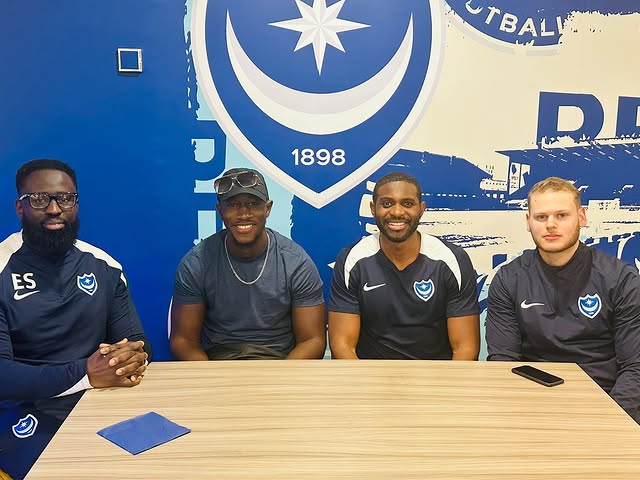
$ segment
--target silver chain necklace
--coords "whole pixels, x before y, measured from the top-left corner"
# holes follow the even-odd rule
[[[257,277],[252,281],[246,281],[241,278],[237,273],[232,264],[228,251],[226,240],[226,237],[224,241],[224,246],[227,260],[232,271],[237,280],[246,285],[251,285],[257,282],[261,277],[265,269],[269,254],[270,238],[268,232],[266,232],[267,236],[267,243],[265,259],[261,269]]]

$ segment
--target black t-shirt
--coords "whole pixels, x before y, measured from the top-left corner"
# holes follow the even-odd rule
[[[417,359],[451,359],[452,351],[448,336],[447,318],[479,314],[476,286],[476,275],[468,255],[459,247],[433,236],[422,234],[420,253],[414,262],[401,271],[389,260],[380,248],[378,234],[364,238],[354,245],[342,250],[335,263],[329,306],[330,311],[360,315],[360,335],[356,351],[359,358]]]

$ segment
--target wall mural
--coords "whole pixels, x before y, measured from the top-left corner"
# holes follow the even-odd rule
[[[275,205],[268,225],[302,244],[320,268],[327,296],[333,262],[340,248],[376,230],[368,206],[375,180],[390,171],[406,171],[420,179],[427,207],[420,228],[466,247],[476,269],[481,306],[485,308],[487,288],[497,268],[533,244],[525,228],[526,193],[535,182],[552,174],[569,179],[581,190],[588,220],[582,239],[640,268],[640,85],[636,79],[640,71],[630,52],[640,41],[640,6],[633,1],[405,0],[270,0],[268,8],[249,0],[190,0],[181,5],[168,0],[142,5],[61,2],[55,12],[44,4],[26,25],[24,6],[0,5],[0,38],[6,47],[1,61],[21,75],[3,74],[0,87],[15,94],[0,109],[6,121],[0,133],[0,164],[3,199],[0,223],[4,237],[19,227],[12,211],[12,179],[17,165],[30,158],[49,155],[68,161],[78,170],[83,220],[81,237],[106,249],[124,264],[141,316],[161,358],[168,358],[166,316],[176,264],[193,243],[223,228],[216,214],[212,180],[228,168],[253,165],[265,173]],[[141,74],[117,74],[112,70],[115,47],[143,48],[144,68]],[[52,16],[65,18],[68,34],[50,26]]]

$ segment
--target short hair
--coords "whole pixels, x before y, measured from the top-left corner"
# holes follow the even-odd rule
[[[72,180],[75,188],[77,189],[77,180],[75,171],[67,164],[59,160],[53,159],[36,159],[27,162],[18,168],[16,175],[16,189],[19,195],[20,194],[27,177],[33,173],[40,170],[57,170],[66,173]]]
[[[548,191],[557,192],[566,192],[571,193],[578,208],[581,208],[581,193],[570,181],[557,177],[552,176],[538,182],[532,187],[528,194],[527,198],[528,210],[531,200],[531,198],[534,194],[541,193]]]
[[[411,184],[415,186],[417,191],[418,200],[422,201],[422,190],[418,180],[414,177],[408,174],[401,172],[392,172],[385,175],[376,182],[373,192],[373,202],[375,203],[378,197],[378,192],[380,187],[388,183],[395,182],[406,182]]]

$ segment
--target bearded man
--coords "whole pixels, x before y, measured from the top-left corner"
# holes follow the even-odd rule
[[[11,235],[0,244],[0,468],[15,479],[23,478],[86,389],[105,387],[130,387],[140,384],[151,352],[134,305],[120,264],[103,251],[76,238],[79,227],[77,182],[74,170],[62,161],[39,158],[20,166],[16,176],[18,198],[15,202],[16,212],[22,223],[22,231]]]

